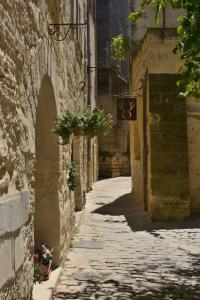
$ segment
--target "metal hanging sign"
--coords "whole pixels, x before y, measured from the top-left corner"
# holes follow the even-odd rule
[[[134,97],[118,97],[117,102],[117,116],[118,120],[135,120],[137,119],[137,115],[136,98]]]

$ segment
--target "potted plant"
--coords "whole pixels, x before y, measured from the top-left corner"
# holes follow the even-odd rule
[[[109,114],[105,114],[103,110],[98,108],[95,108],[92,112],[89,108],[85,108],[82,115],[82,125],[84,137],[85,136],[89,138],[92,138],[96,136],[100,135],[107,131],[111,125],[112,121],[112,116]]]
[[[61,117],[57,117],[55,123],[55,127],[54,131],[57,136],[61,137],[63,145],[69,143],[70,137],[73,134],[77,136],[84,136],[90,138],[97,136],[104,133],[110,126],[112,122],[112,118],[110,114],[105,114],[104,111],[98,108],[91,110],[90,107],[86,107],[83,111],[78,113],[73,113],[67,110]]]
[[[65,114],[60,117],[57,117],[55,121],[55,129],[53,130],[56,135],[62,138],[62,144],[64,145],[68,143],[71,135],[74,132],[72,131],[77,131],[79,126],[79,122],[77,116],[75,116],[72,112],[68,111],[66,111]]]
[[[49,248],[46,244],[41,244],[34,253],[33,255],[34,259],[34,282],[41,282],[49,279],[51,273],[52,267],[52,259],[53,255],[52,254],[53,250]]]

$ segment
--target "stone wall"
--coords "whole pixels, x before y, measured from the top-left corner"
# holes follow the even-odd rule
[[[0,230],[0,270],[1,274],[0,279],[0,299],[16,299],[13,295],[27,295],[30,293],[30,282],[32,281],[33,273],[32,265],[29,261],[31,260],[31,255],[30,251],[32,243],[32,238],[30,238],[30,221],[31,217],[30,210],[30,201],[28,192],[23,192],[10,196],[5,196],[4,201],[1,201],[0,206],[0,217],[1,221]],[[19,286],[20,283],[20,294],[18,290]],[[27,277],[23,277],[25,273]]]
[[[57,212],[55,218],[57,241],[55,252],[56,259],[55,264],[60,264],[66,252],[65,245],[69,244],[70,237],[75,220],[74,209],[75,205],[74,200],[70,195],[66,184],[69,164],[71,159],[71,143],[66,146],[59,146],[52,133],[48,131],[54,128],[54,117],[68,109],[78,111],[87,103],[87,72],[85,52],[87,39],[87,32],[84,26],[74,31],[70,31],[66,41],[60,42],[55,41],[48,33],[48,27],[51,22],[70,22],[76,19],[78,11],[81,23],[87,17],[87,1],[65,1],[61,0],[51,1],[13,1],[1,0],[0,5],[1,31],[0,36],[0,140],[0,213],[1,217],[0,250],[0,299],[30,299],[33,282],[33,263],[32,256],[34,245],[34,213],[37,206],[41,208],[45,207],[43,217],[46,228],[40,228],[40,234],[46,242],[51,241],[51,220],[47,220],[50,207],[49,197],[51,192],[51,183],[56,184],[57,188],[53,195]],[[55,157],[54,150],[58,152],[58,161],[55,161],[56,166],[51,170],[38,175],[42,165],[47,166],[45,155],[42,151],[44,143],[48,159]],[[43,134],[44,141],[39,143],[38,153],[36,153],[35,138]],[[80,160],[87,156],[82,152],[84,147],[80,147]],[[43,118],[50,121],[38,123],[38,118]],[[82,81],[86,81],[86,89],[82,88]],[[48,89],[43,88],[48,81]],[[40,178],[40,189],[38,185],[38,178]],[[39,98],[41,105],[38,106]],[[82,190],[87,188],[83,185]],[[39,237],[35,236],[36,241]],[[39,166],[37,170],[37,161]]]
[[[186,107],[185,99],[178,98],[179,92],[176,83],[180,76],[175,74],[149,74],[149,120],[148,124],[150,145],[149,143],[149,165],[151,176],[148,183],[148,187],[151,191],[149,196],[148,203],[150,213],[153,220],[180,220],[184,219],[190,215],[189,178],[188,149],[187,124]]]
[[[199,215],[200,213],[200,161],[198,153],[199,153],[200,149],[200,139],[199,135],[200,129],[200,104],[199,99],[195,99],[189,98],[187,100],[187,115],[188,137],[188,144],[189,160],[189,164],[190,186],[191,204],[190,208],[193,215]]]
[[[153,219],[183,219],[190,214],[190,207],[192,212],[198,212],[200,203],[198,195],[199,185],[199,161],[197,155],[199,144],[198,132],[199,128],[198,122],[199,108],[198,100],[187,99],[187,105],[177,97],[176,80],[182,62],[179,56],[173,54],[172,50],[178,42],[176,31],[172,29],[166,29],[164,33],[158,29],[149,29],[140,48],[133,58],[132,71],[132,89],[140,89],[136,92],[137,100],[137,121],[130,123],[131,163],[133,190],[136,199],[144,205],[146,200]],[[161,79],[160,83],[153,84],[153,76]],[[155,211],[152,207],[154,194],[156,197]],[[147,91],[145,96],[145,79],[146,77]],[[165,204],[165,200],[168,197]]]
[[[153,6],[146,8],[145,12],[142,17],[132,24],[132,38],[134,41],[138,41],[142,40],[147,31],[148,28],[154,28],[152,27],[162,28],[163,24],[162,13],[161,13],[158,24],[157,25],[155,20],[156,16],[156,11],[154,6]],[[173,28],[177,27],[178,23],[177,21],[177,17],[181,15],[183,11],[181,10],[177,10],[173,9],[169,3],[167,3],[165,11],[166,24],[165,25],[166,28]],[[140,0],[132,0],[132,10],[134,11],[139,9],[141,4]]]
[[[99,147],[100,163],[99,168],[100,176],[105,177],[113,177],[121,175],[129,174],[129,161],[128,132],[128,123],[125,121],[117,121],[117,99],[116,95],[128,90],[128,62],[124,63],[118,63],[112,60],[110,46],[112,37],[122,33],[128,36],[129,28],[129,24],[127,20],[127,16],[130,10],[130,1],[128,0],[122,2],[120,1],[111,0],[107,1],[97,0],[97,37],[98,67],[98,95],[97,104],[107,112],[112,113],[114,122],[111,129],[103,136],[99,137]]]
[[[88,55],[87,62],[88,70],[87,68],[88,82],[88,106],[89,104],[93,110],[96,106],[97,98],[97,71],[96,67],[97,63],[96,38],[96,0],[89,0],[88,3],[88,51],[87,49]],[[87,179],[88,177],[87,186],[87,191],[91,190],[94,182],[97,181],[98,177],[99,170],[98,165],[98,140],[96,137],[88,141],[88,145],[87,168]]]
[[[109,50],[110,36],[110,8],[109,10],[110,4],[110,0],[98,0],[96,1],[97,9],[97,62],[98,66],[109,66],[110,48]]]
[[[98,105],[104,108],[105,112],[111,113],[113,117],[113,122],[111,127],[104,135],[99,137],[99,155],[100,159],[99,170],[100,176],[105,177],[113,177],[127,175],[130,173],[129,155],[128,134],[128,121],[121,121],[117,120],[117,98],[115,95],[122,93],[123,89],[128,90],[128,86],[127,82],[123,80],[115,74],[113,74],[108,71],[109,75],[109,93],[104,92],[104,88],[99,87],[98,101]]]

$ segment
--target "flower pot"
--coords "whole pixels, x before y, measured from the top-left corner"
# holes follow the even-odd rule
[[[51,272],[52,270],[51,265],[52,267],[52,261],[50,261],[48,265],[44,265],[42,264],[40,265],[40,269],[43,275],[44,279],[44,280],[48,280],[50,277]]]
[[[74,136],[79,136],[83,135],[83,129],[77,126],[73,128],[73,132]]]

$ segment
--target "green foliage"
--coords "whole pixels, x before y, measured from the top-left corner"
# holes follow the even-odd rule
[[[129,14],[128,19],[128,20],[133,22],[139,19],[144,13],[145,8],[147,8],[149,6],[153,5],[155,6],[156,14],[156,22],[158,26],[159,18],[160,14],[163,9],[164,9],[167,2],[167,0],[142,0],[141,2],[141,6],[139,10],[138,11],[134,11]]]
[[[183,79],[179,82],[179,86],[184,89],[183,95],[187,96],[191,95],[197,98],[200,97],[200,36],[200,1],[190,0],[173,0],[172,3],[175,7],[179,8],[181,7],[186,10],[186,15],[178,18],[180,25],[177,30],[181,38],[181,40],[177,46],[175,50],[176,53],[179,52],[185,61],[181,69],[183,75]]]
[[[69,143],[69,141],[70,137],[74,130],[78,127],[79,121],[78,116],[74,115],[72,112],[68,111],[66,111],[66,113],[61,117],[57,117],[55,123],[55,127],[54,133],[62,138],[62,143],[63,145]]]
[[[130,38],[120,34],[120,35],[113,37],[111,43],[111,47],[112,57],[114,60],[119,62],[126,61],[129,57],[132,54],[138,49],[141,43],[140,41],[135,41],[133,42]]]
[[[69,175],[67,183],[68,187],[70,191],[74,191],[76,187],[76,177],[78,174],[78,168],[75,163],[76,162],[71,162],[70,166],[69,167]]]
[[[135,21],[142,16],[146,7],[156,4],[157,20],[161,11],[165,6],[167,2],[171,4],[173,8],[185,10],[185,14],[178,18],[179,25],[177,31],[180,37],[180,41],[177,46],[174,50],[175,53],[180,53],[181,57],[184,61],[181,70],[183,77],[178,83],[179,87],[185,91],[181,94],[184,96],[192,96],[197,98],[200,97],[200,32],[200,1],[194,0],[141,0],[141,8],[137,11],[130,14],[128,18],[131,21]]]
[[[88,107],[80,113],[76,114],[69,111],[66,111],[64,115],[60,117],[57,117],[55,124],[56,126],[55,131],[54,129],[55,134],[62,138],[62,145],[69,143],[70,136],[73,134],[76,135],[81,135],[85,136],[89,138],[93,138],[93,137],[104,133],[110,126],[112,122],[112,118],[110,114],[105,115],[103,110],[95,108],[93,111]]]
[[[34,283],[42,283],[45,279],[45,277],[41,269],[41,265],[39,263],[35,263],[34,266]]]
[[[113,37],[111,43],[112,58],[115,60],[120,62],[123,61],[127,60],[129,53],[130,49],[128,39],[124,36],[121,33],[120,35]]]
[[[83,135],[87,137],[92,138],[94,137],[102,134],[108,130],[112,122],[112,118],[110,114],[105,115],[103,110],[95,108],[92,112],[90,109],[86,108],[83,112],[80,123],[81,126],[80,126],[83,130]]]

